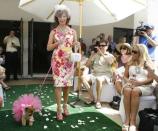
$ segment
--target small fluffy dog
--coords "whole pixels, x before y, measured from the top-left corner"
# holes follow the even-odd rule
[[[41,112],[42,108],[41,100],[40,100],[38,96],[34,96],[33,94],[25,94],[21,96],[13,103],[13,112],[14,116],[13,116],[17,122],[19,122],[24,126],[26,126],[28,124],[30,126],[32,126],[34,121],[34,117],[33,116],[34,112]]]
[[[34,110],[33,106],[29,106],[25,108],[24,109],[24,110],[21,120],[23,126],[27,126],[26,125],[28,122],[29,126],[32,126],[34,121],[33,113],[35,112],[35,108]]]

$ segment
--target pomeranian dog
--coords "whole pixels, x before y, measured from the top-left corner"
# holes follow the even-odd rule
[[[28,122],[29,126],[32,126],[34,121],[34,119],[33,115],[35,111],[36,110],[32,107],[34,106],[29,106],[25,108],[24,111],[23,115],[22,116],[21,121],[23,126],[27,126],[26,125]]]

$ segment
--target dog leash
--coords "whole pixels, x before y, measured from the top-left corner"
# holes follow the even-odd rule
[[[38,92],[37,93],[38,96],[39,94],[40,93],[43,86],[44,85],[47,78],[50,72],[52,67],[50,65],[50,67],[46,75],[45,76],[43,82],[42,80],[42,84],[39,85],[40,88]]]
[[[40,93],[43,86],[44,85],[50,71],[51,71],[52,68],[51,65],[43,81],[42,80],[42,84],[39,85],[40,88],[38,92],[37,93],[38,96],[39,94]],[[72,64],[72,67],[70,75],[74,74],[74,61]],[[77,48],[75,46],[75,52],[77,52]]]

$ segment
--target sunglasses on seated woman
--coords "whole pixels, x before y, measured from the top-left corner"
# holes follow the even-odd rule
[[[125,50],[127,49],[127,47],[123,46],[119,49],[122,50],[122,49]]]
[[[134,54],[138,54],[138,51],[134,50],[132,50],[133,55]]]
[[[99,45],[99,47],[104,47],[108,45],[106,44],[104,45]]]

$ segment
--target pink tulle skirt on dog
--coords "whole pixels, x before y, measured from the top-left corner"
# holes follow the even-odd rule
[[[42,108],[42,106],[41,101],[38,96],[34,96],[33,94],[25,94],[21,96],[13,103],[13,111],[14,117],[16,121],[20,121],[22,117],[24,110],[27,106],[32,106],[34,108],[35,112],[40,112]]]

